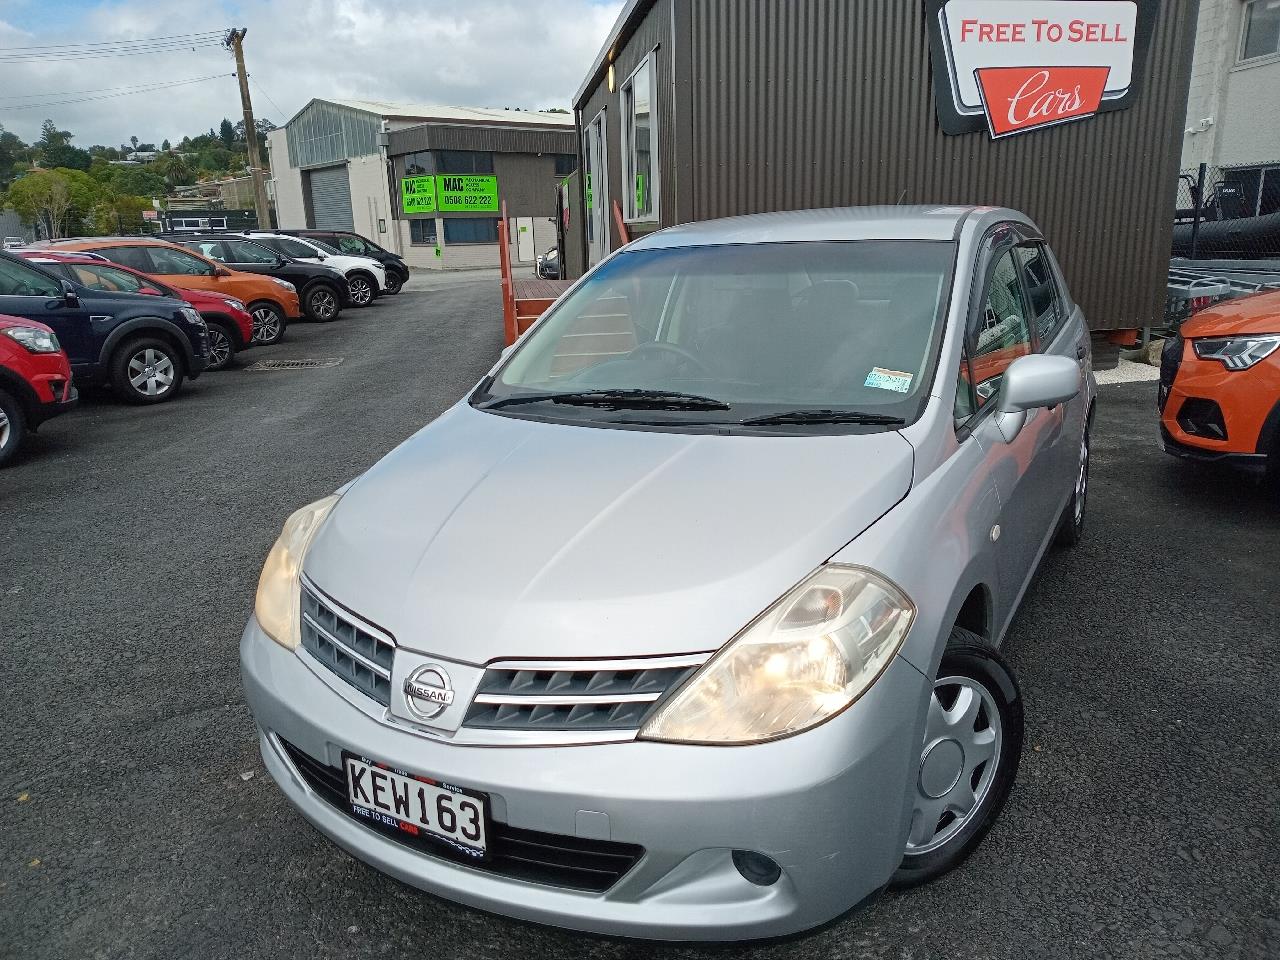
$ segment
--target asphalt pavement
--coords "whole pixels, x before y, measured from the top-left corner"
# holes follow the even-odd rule
[[[237,646],[262,559],[287,513],[355,476],[449,405],[484,373],[500,349],[498,286],[487,276],[425,284],[327,325],[295,324],[283,344],[246,353],[245,364],[264,359],[343,359],[321,369],[208,374],[172,403],[138,410],[99,394],[42,429],[28,456],[0,476],[0,958],[75,958],[640,958],[1159,958],[1280,956],[1280,798],[1276,698],[1280,616],[1280,503],[1238,477],[1173,461],[1154,446],[1153,383],[1104,387],[1094,442],[1094,473],[1086,541],[1077,550],[1049,555],[1004,646],[1023,683],[1028,730],[1019,780],[1005,813],[980,850],[960,870],[925,888],[894,894],[805,936],[750,946],[694,948],[590,937],[494,917],[422,894],[357,862],[322,838],[287,805],[261,766],[251,719],[239,691]]]

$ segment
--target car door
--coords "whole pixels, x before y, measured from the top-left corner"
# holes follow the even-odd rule
[[[53,271],[45,272],[15,259],[0,256],[0,313],[38,321],[52,328],[73,367],[84,367],[98,362],[98,352],[87,305],[78,301],[72,304],[63,295],[61,280]]]
[[[209,254],[213,259],[217,259],[233,269],[263,275],[273,275],[279,270],[282,257],[280,255],[256,242],[242,239],[228,238],[218,242],[219,251],[217,255]]]
[[[1024,427],[1011,442],[1005,440],[996,423],[1003,374],[1015,360],[1035,351],[1035,338],[1016,251],[1016,235],[1007,228],[994,233],[983,259],[983,281],[977,307],[972,312],[968,334],[969,362],[977,409],[974,430],[989,458],[1000,501],[999,527],[991,533],[997,544],[1003,610],[1014,609],[1055,526],[1061,506],[1054,445],[1061,433],[1061,415],[1041,408],[1028,413]]]
[[[174,246],[151,246],[145,248],[153,264],[153,268],[150,272],[172,286],[206,290],[216,290],[218,285],[217,268],[216,263]]]
[[[1069,402],[1048,412],[1057,419],[1057,432],[1054,438],[1054,455],[1057,462],[1060,499],[1064,507],[1073,490],[1079,469],[1080,445],[1087,414],[1088,396],[1084,389],[1089,351],[1089,335],[1080,310],[1069,302],[1047,246],[1038,239],[1021,243],[1015,251],[1020,267],[1039,352],[1067,357],[1081,368],[1081,392]]]

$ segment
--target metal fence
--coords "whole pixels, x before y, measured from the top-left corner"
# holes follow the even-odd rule
[[[1280,160],[1246,166],[1220,167],[1204,164],[1180,173],[1172,255],[1192,259],[1263,259],[1280,258]]]

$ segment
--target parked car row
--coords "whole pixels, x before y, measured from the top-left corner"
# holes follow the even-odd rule
[[[345,307],[366,307],[379,297],[400,292],[409,272],[401,259],[357,235],[332,231],[258,232],[146,237],[106,237],[53,240],[0,253],[0,465],[13,457],[27,435],[46,419],[75,405],[78,384],[109,387],[128,403],[149,404],[172,399],[185,381],[230,366],[244,349],[281,341],[289,323],[304,318],[319,322],[335,321]]]

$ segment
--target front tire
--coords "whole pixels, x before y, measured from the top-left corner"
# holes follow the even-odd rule
[[[401,292],[403,288],[403,281],[398,275],[388,271],[386,275],[386,285],[384,293],[393,296]]]
[[[1075,489],[1060,520],[1056,541],[1058,546],[1068,548],[1076,547],[1083,538],[1089,479],[1090,461],[1090,437],[1092,417],[1086,423],[1081,440]]]
[[[249,311],[253,320],[253,342],[263,345],[273,345],[283,339],[287,323],[283,313],[277,306],[268,302],[257,302],[249,305]]]
[[[336,320],[341,311],[341,303],[339,297],[332,288],[323,284],[316,284],[305,293],[304,300],[304,308],[307,315],[312,321],[325,323]]]
[[[220,323],[214,322],[208,324],[208,332],[210,347],[209,360],[205,370],[212,371],[217,371],[225,369],[233,363],[236,353],[234,336],[228,327]]]
[[[1023,706],[1016,680],[1001,655],[978,635],[954,626],[931,694],[924,742],[912,786],[914,802],[904,859],[890,882],[897,889],[926,883],[958,866],[975,850],[995,822],[1012,790],[1021,754],[1023,738]]]
[[[123,400],[133,404],[153,404],[170,400],[179,392],[184,376],[182,360],[173,346],[164,340],[144,337],[129,341],[116,350],[111,363],[111,383]]]
[[[350,303],[357,307],[365,307],[371,304],[376,295],[376,288],[371,277],[363,274],[355,274],[348,279],[348,295]]]
[[[27,432],[26,415],[22,406],[14,396],[0,389],[0,467],[11,462],[23,445]]]

